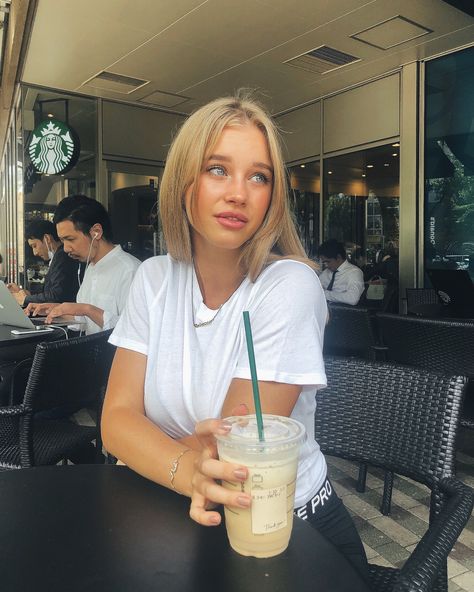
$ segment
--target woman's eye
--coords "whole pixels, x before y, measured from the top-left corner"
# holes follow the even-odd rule
[[[268,180],[267,176],[262,173],[257,173],[253,175],[252,178],[259,183],[265,184],[268,183],[269,179]]]
[[[224,167],[215,165],[214,166],[210,166],[207,170],[210,174],[218,176],[224,176],[226,173]]]

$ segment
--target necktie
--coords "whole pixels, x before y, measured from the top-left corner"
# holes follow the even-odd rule
[[[327,288],[328,291],[332,291],[335,279],[335,276],[338,271],[339,270],[334,270],[336,271],[333,271],[331,280],[330,281]]]

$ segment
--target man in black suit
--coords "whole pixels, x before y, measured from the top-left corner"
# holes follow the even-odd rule
[[[49,262],[49,270],[45,277],[43,292],[31,295],[28,290],[22,289],[15,283],[10,283],[7,287],[21,306],[25,306],[31,303],[56,302],[75,302],[77,292],[79,288],[78,270],[79,263],[68,256],[64,251],[57,234],[55,225],[49,221],[41,219],[35,219],[30,222],[26,230],[26,235],[28,243],[33,250],[33,254]]]

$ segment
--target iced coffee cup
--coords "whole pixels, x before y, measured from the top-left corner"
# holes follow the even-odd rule
[[[243,483],[222,482],[222,485],[228,489],[246,492],[251,495],[251,507],[247,509],[225,507],[225,520],[227,533],[231,547],[240,554],[262,558],[276,555],[287,549],[292,529],[295,488],[299,451],[300,447],[306,436],[304,426],[299,422],[287,417],[263,414],[264,441],[259,441],[257,421],[255,415],[225,418],[233,427],[226,436],[217,436],[217,445],[220,460],[243,465],[248,468],[248,479]]]

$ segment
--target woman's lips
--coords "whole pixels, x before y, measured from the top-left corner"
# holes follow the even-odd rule
[[[227,213],[217,214],[216,218],[219,223],[226,228],[231,229],[240,229],[244,227],[248,221],[246,217],[240,214]]]

